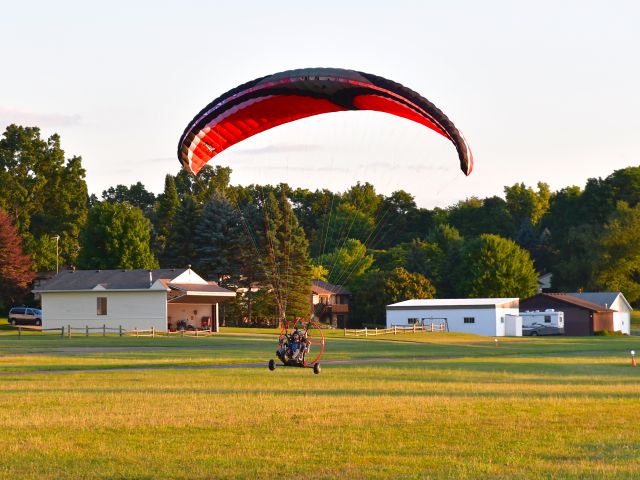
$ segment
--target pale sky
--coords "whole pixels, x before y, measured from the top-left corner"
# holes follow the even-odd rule
[[[288,69],[319,66],[349,68],[384,76],[417,91],[441,108],[463,132],[475,156],[475,170],[468,179],[459,171],[456,149],[441,136],[410,121],[378,113],[351,112],[319,116],[272,129],[235,146],[214,158],[213,163],[233,167],[232,184],[286,182],[295,187],[344,189],[359,180],[372,182],[383,194],[401,188],[413,194],[421,207],[447,206],[470,196],[502,195],[504,184],[546,182],[557,189],[611,173],[614,169],[640,164],[640,2],[632,1],[384,1],[159,1],[0,1],[0,129],[11,123],[40,126],[44,134],[59,133],[67,156],[81,155],[90,192],[98,194],[110,186],[143,182],[150,191],[161,192],[165,174],[179,171],[176,150],[180,135],[193,116],[215,97],[248,80]]]

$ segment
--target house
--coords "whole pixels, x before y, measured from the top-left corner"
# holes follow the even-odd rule
[[[227,299],[235,297],[235,293],[225,289],[212,282],[207,282],[191,269],[129,270],[64,270],[33,291],[41,296],[43,316],[42,323],[44,328],[74,327],[78,328],[93,327],[122,328],[126,330],[139,329],[172,330],[177,328],[179,322],[193,327],[218,331],[218,304]]]
[[[621,292],[578,292],[576,293],[569,293],[569,295],[600,305],[605,309],[610,309],[614,311],[613,316],[613,331],[619,331],[628,335],[630,334],[631,316],[632,307]]]
[[[386,318],[387,328],[417,324],[445,323],[448,327],[448,331],[495,336],[504,336],[508,334],[514,336],[522,336],[522,324],[519,315],[519,298],[476,298],[474,299],[422,299],[408,300],[386,306]]]
[[[565,335],[574,336],[585,336],[592,335],[596,332],[606,330],[613,331],[613,317],[614,311],[608,308],[566,293],[538,293],[532,297],[520,301],[520,309],[523,311],[535,311],[554,310],[564,312],[564,331]]]
[[[311,302],[313,315],[321,321],[338,328],[346,328],[349,321],[351,294],[346,288],[340,285],[334,285],[315,278],[312,282]]]
[[[550,290],[552,287],[553,274],[549,272],[537,277],[537,283],[538,293]]]

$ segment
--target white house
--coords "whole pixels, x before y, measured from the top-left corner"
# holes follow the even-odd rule
[[[70,326],[76,328],[121,327],[125,330],[154,328],[159,331],[174,330],[182,320],[194,328],[218,330],[218,302],[235,297],[235,293],[206,281],[190,269],[125,270],[64,270],[33,292],[40,295],[43,313],[42,328],[57,328]]]
[[[424,299],[408,300],[386,306],[386,316],[387,328],[403,325],[438,323],[446,323],[449,331],[456,332],[472,333],[481,335],[500,336],[510,335],[521,336],[522,332],[522,324],[519,315],[519,298],[479,298],[475,299]]]
[[[621,292],[581,292],[579,293],[569,293],[569,295],[603,306],[606,309],[614,310],[613,317],[613,327],[614,331],[619,331],[628,335],[630,334],[631,316],[632,307]]]

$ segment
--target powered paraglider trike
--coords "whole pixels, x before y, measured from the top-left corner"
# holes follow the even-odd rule
[[[319,324],[314,320],[305,321],[298,319],[292,322],[282,322],[276,355],[281,362],[283,366],[291,367],[312,368],[315,374],[319,374],[321,369],[319,361],[324,351],[324,336]],[[270,370],[275,370],[276,366],[275,360],[271,359],[268,365]]]

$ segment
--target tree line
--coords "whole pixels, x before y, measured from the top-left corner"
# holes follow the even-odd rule
[[[292,188],[287,185],[230,185],[231,168],[206,166],[196,179],[183,170],[166,176],[163,191],[156,195],[139,182],[129,185],[115,185],[98,195],[88,194],[81,157],[66,157],[57,134],[43,140],[38,128],[10,125],[0,140],[0,288],[5,308],[18,300],[36,271],[55,270],[56,264],[84,269],[192,267],[205,278],[244,292],[226,307],[229,321],[269,322],[283,315],[308,317],[311,278],[347,286],[353,294],[352,322],[357,323],[383,323],[385,304],[410,298],[453,297],[526,297],[536,292],[538,274],[553,273],[553,288],[560,291],[590,290],[622,290],[630,301],[640,300],[640,244],[640,167],[617,170],[604,179],[590,179],[583,188],[572,186],[554,192],[543,182],[534,188],[521,183],[505,187],[504,197],[468,198],[447,208],[418,208],[411,194],[401,190],[388,195],[379,194],[370,183],[358,183],[344,192]]]

